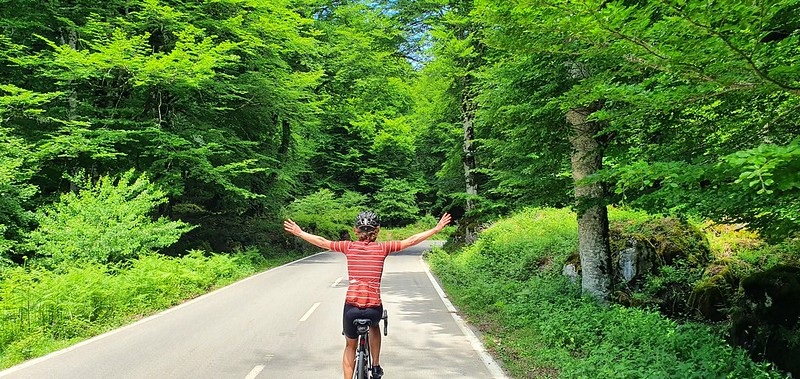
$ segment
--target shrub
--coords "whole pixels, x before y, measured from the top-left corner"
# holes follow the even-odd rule
[[[397,228],[382,227],[378,237],[379,241],[400,240],[407,238],[413,235],[432,228],[436,226],[439,220],[439,219],[427,214],[412,224]],[[444,228],[443,230],[431,237],[431,240],[446,240],[454,231],[455,227],[451,225]]]
[[[66,262],[87,261],[103,263],[124,261],[175,243],[182,234],[193,228],[187,224],[161,217],[154,221],[150,216],[156,206],[167,201],[166,193],[160,190],[143,175],[135,178],[132,169],[117,179],[107,176],[100,177],[94,184],[86,177],[81,184],[81,192],[64,194],[57,203],[43,209],[37,213],[38,227],[28,235],[29,247],[39,255],[48,258],[56,265]]]
[[[474,244],[465,248],[467,256],[482,256],[480,270],[496,276],[523,281],[534,275],[560,273],[564,263],[570,255],[577,251],[577,223],[575,214],[567,209],[526,209],[506,219],[497,222],[481,234],[480,239]]]

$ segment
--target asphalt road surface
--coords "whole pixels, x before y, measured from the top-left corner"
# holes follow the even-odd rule
[[[41,358],[29,361],[0,372],[1,378],[68,378],[83,379],[224,378],[241,379],[342,378],[341,363],[344,339],[341,333],[343,302],[347,285],[346,263],[342,253],[325,252],[254,276],[128,326],[105,334]],[[432,280],[419,256],[430,244],[426,242],[393,255],[387,259],[383,277],[382,294],[385,309],[389,312],[389,334],[383,338],[381,361],[386,379],[473,378],[504,378],[502,372],[483,350],[474,335],[460,320]]]

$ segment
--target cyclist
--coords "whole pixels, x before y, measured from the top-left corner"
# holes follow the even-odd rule
[[[357,335],[353,320],[357,318],[369,318],[374,322],[369,332],[370,349],[373,360],[372,378],[379,379],[384,374],[379,361],[381,342],[381,335],[378,323],[382,316],[383,310],[380,294],[380,285],[384,262],[388,254],[399,251],[422,242],[443,229],[451,220],[451,216],[446,212],[434,228],[421,232],[401,241],[375,242],[380,230],[380,220],[374,212],[365,211],[359,213],[355,220],[354,231],[358,240],[330,241],[322,237],[305,232],[291,219],[284,220],[284,230],[320,248],[344,253],[347,258],[349,285],[345,301],[343,323],[346,344],[343,356],[344,379],[351,379],[353,374]]]

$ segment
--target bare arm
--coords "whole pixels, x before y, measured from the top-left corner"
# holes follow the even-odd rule
[[[401,246],[400,248],[401,250],[406,248],[417,244],[427,239],[442,230],[445,226],[449,224],[451,220],[451,214],[445,213],[435,227],[426,231],[421,232],[401,241],[400,242]]]
[[[284,220],[284,228],[287,232],[299,237],[304,240],[314,245],[327,250],[330,248],[330,241],[320,236],[315,235],[305,232],[293,221],[290,219]]]

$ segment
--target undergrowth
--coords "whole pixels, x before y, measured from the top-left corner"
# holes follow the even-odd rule
[[[594,300],[582,297],[579,285],[560,275],[563,264],[578,250],[575,214],[565,209],[529,209],[498,222],[482,233],[477,242],[451,255],[442,250],[434,250],[428,257],[430,264],[453,300],[468,319],[482,329],[487,346],[501,358],[510,374],[516,378],[776,378],[784,376],[768,364],[752,362],[744,350],[731,347],[712,326],[695,322],[678,323],[665,317],[654,309],[597,304]],[[629,217],[638,226],[645,214],[612,209],[611,219],[618,221]]]

